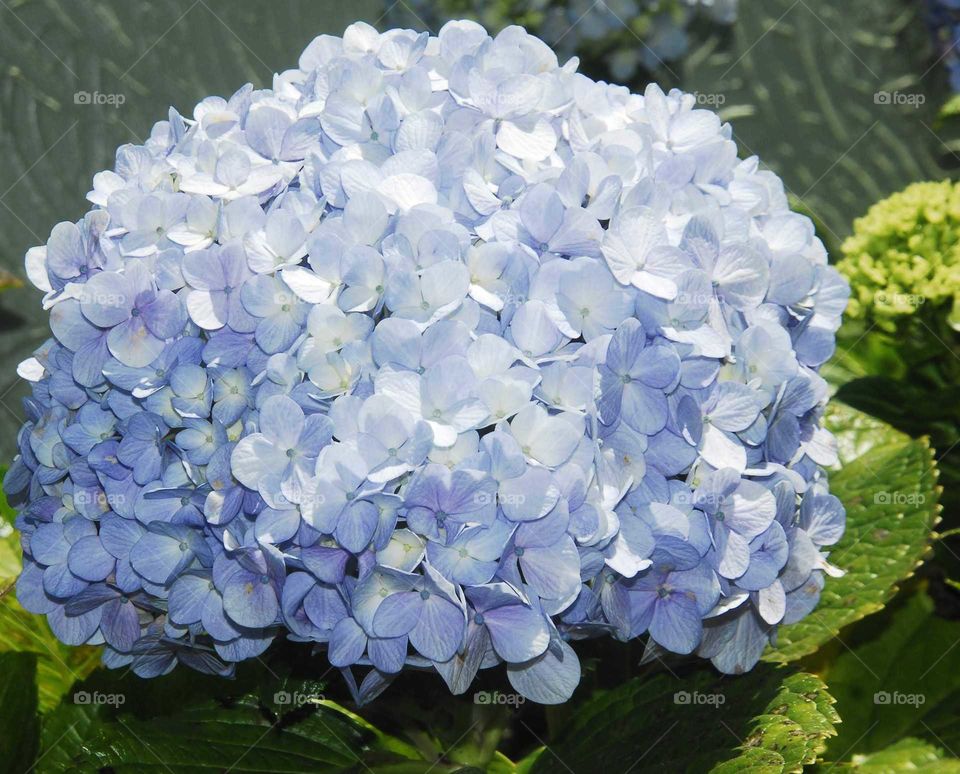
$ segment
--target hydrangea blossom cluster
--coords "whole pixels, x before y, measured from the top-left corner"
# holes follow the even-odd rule
[[[781,182],[754,159],[739,161],[730,128],[682,92],[649,87],[643,96],[586,78],[518,26],[491,37],[473,21],[447,23],[437,36],[354,24],[340,37],[318,36],[268,91],[245,86],[228,99],[205,98],[188,118],[172,110],[144,145],[119,148],[114,170],[96,174],[86,217],[54,227],[47,244],[27,253],[28,276],[45,294],[53,336],[19,371],[34,383],[17,457],[4,486],[18,509],[25,565],[16,590],[24,608],[45,616],[61,641],[104,645],[104,663],[152,677],[182,665],[225,675],[282,636],[318,645],[362,700],[371,699],[404,667],[438,671],[454,692],[466,691],[478,670],[504,663],[514,688],[536,702],[563,702],[580,680],[573,640],[610,635],[622,640],[647,635],[650,652],[699,653],[726,673],[750,669],[781,624],[799,620],[816,605],[845,516],[821,469],[836,462],[833,438],[820,424],[828,389],[817,368],[830,357],[848,291],[806,217],[790,212]]]
[[[600,64],[605,74],[617,81],[627,81],[642,72],[649,74],[661,71],[667,63],[675,62],[685,55],[690,45],[690,26],[696,21],[704,20],[709,24],[730,25],[736,20],[739,0],[612,0],[608,2],[540,0],[439,0],[410,0],[392,7],[387,17],[402,25],[414,21],[440,27],[447,19],[465,16],[479,22],[491,30],[498,31],[511,24],[519,23],[548,42],[555,41],[554,49],[559,57],[589,56],[592,63]]]
[[[915,183],[870,207],[865,216],[856,220],[853,235],[843,243],[843,256],[836,266],[856,290],[850,301],[848,315],[893,335],[899,344],[916,343],[916,331],[927,333],[932,329],[949,341],[960,327],[960,186],[947,179],[943,181]]]

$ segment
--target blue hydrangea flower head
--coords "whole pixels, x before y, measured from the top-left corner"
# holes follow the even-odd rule
[[[15,461],[3,484],[18,513],[25,563],[16,591],[24,608],[45,616],[64,643],[103,644],[105,664],[153,677],[181,665],[224,676],[283,637],[308,643],[339,669],[365,701],[406,668],[436,671],[456,693],[467,691],[478,670],[503,665],[514,688],[535,702],[564,702],[577,685],[581,669],[572,642],[586,637],[647,638],[651,646],[679,654],[699,653],[727,673],[751,668],[780,625],[801,619],[815,606],[845,519],[823,471],[836,462],[835,443],[821,421],[828,390],[817,369],[830,355],[847,293],[807,218],[790,212],[781,182],[754,159],[738,160],[731,128],[685,93],[650,87],[641,95],[590,80],[518,26],[491,37],[474,22],[459,21],[431,35],[352,24],[341,37],[319,36],[270,88],[205,99],[187,116],[172,110],[143,145],[119,148],[114,169],[96,174],[86,217],[54,227],[47,244],[27,253],[27,270],[50,314],[52,336],[19,370],[33,385]]]

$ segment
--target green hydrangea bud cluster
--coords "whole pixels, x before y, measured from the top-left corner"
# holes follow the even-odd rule
[[[918,321],[938,329],[948,326],[954,330],[960,329],[960,186],[950,181],[917,183],[873,205],[866,214],[854,223],[854,233],[842,246],[843,257],[837,267],[849,280],[852,292],[847,314],[849,318],[861,320],[891,334],[899,335],[916,326]]]

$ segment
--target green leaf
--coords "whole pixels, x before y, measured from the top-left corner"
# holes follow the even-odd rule
[[[907,738],[881,751],[868,755],[854,755],[851,768],[859,774],[960,774],[960,759],[946,759],[943,751],[919,739]]]
[[[0,520],[0,594],[18,576],[22,565],[21,552],[19,542],[19,536],[8,523]]]
[[[789,192],[824,225],[824,236],[835,243],[848,235],[853,218],[862,215],[868,205],[914,181],[942,177],[941,158],[948,154],[933,128],[940,107],[950,94],[941,68],[935,68],[921,4],[890,0],[874,0],[868,3],[838,3],[832,0],[753,0],[741,12],[729,35],[718,31],[684,60],[680,78],[685,89],[723,100],[721,115],[731,120],[741,151],[756,155],[782,176]],[[941,131],[947,143],[953,138]]]
[[[74,702],[65,702],[48,715],[43,728],[41,773],[77,769],[82,771],[106,769],[117,772],[279,772],[321,772],[372,771],[396,774],[424,774],[428,771],[449,772],[463,765],[425,759],[411,746],[387,734],[319,692],[323,687],[322,680],[278,676],[280,664],[242,664],[234,681],[180,671],[146,682],[132,675],[100,670],[73,687]]]
[[[895,593],[898,584],[910,577],[928,552],[931,533],[940,518],[938,474],[928,442],[924,439],[913,440],[899,432],[851,409],[838,406],[829,414],[828,425],[837,434],[843,467],[830,478],[831,491],[844,503],[847,510],[846,533],[830,552],[830,562],[846,572],[842,578],[828,578],[818,606],[805,620],[779,628],[776,648],[769,649],[763,658],[776,662],[788,662],[810,654],[837,635],[842,628],[881,609]]]
[[[2,653],[0,657],[0,739],[2,743],[2,760],[9,772],[25,772],[31,768],[38,748],[39,738],[39,721],[37,711],[36,670],[36,656],[28,653]]]
[[[960,443],[960,383],[948,379],[945,386],[936,386],[920,378],[916,368],[900,381],[884,376],[874,376],[856,379],[842,386],[837,393],[838,399],[889,423],[913,437],[928,436],[933,447],[941,452],[938,457],[939,481],[943,489],[941,499],[946,527],[957,527],[960,513],[960,456],[950,452]],[[960,556],[948,545],[935,545],[935,562],[948,575],[960,576]],[[873,373],[888,374],[890,369],[876,367]],[[862,343],[881,337],[871,332]],[[952,357],[944,353],[943,357],[952,362]]]
[[[835,734],[834,725],[839,721],[824,683],[815,676],[762,664],[748,674],[720,681],[713,670],[702,669],[683,679],[666,674],[635,678],[614,690],[598,692],[577,709],[575,715],[533,763],[531,774],[561,771],[620,771],[626,768],[643,772],[714,771],[728,773],[752,766],[754,771],[799,772],[804,764],[812,763],[825,748],[825,740]]]
[[[844,719],[839,735],[830,743],[826,758],[843,763],[853,753],[873,753],[907,736],[922,737],[932,743],[952,749],[960,742],[957,711],[960,706],[960,673],[956,668],[956,647],[960,641],[960,622],[943,619],[935,615],[932,601],[922,588],[890,606],[880,614],[858,624],[839,642],[817,655],[817,664],[813,664],[828,682],[839,712]]]
[[[23,609],[16,600],[14,583],[22,565],[18,534],[8,527],[8,534],[0,538],[0,652],[28,652],[36,655],[40,711],[45,712],[57,705],[75,681],[84,678],[100,663],[100,649],[88,646],[72,647],[62,644],[53,634],[44,616],[34,615]],[[4,530],[4,524],[0,521],[0,535]]]
[[[0,488],[0,592],[19,574],[21,566],[21,553],[18,536],[14,532],[13,524],[17,514],[7,501],[5,494]],[[0,481],[2,481],[7,469],[0,466]]]
[[[279,720],[264,715],[255,703],[243,702],[227,709],[213,708],[184,712],[174,717],[139,720],[122,715],[100,727],[99,735],[86,743],[90,750],[84,762],[100,767],[109,767],[119,772],[157,771],[204,772],[229,770],[239,772],[272,771],[295,772],[342,771],[372,758],[372,735],[327,709],[319,707],[306,718],[290,725],[282,725]]]
[[[939,119],[944,119],[960,115],[960,93],[950,98],[941,108],[939,114]]]
[[[841,720],[833,708],[834,699],[827,693],[827,686],[816,676],[804,673],[798,673],[786,679],[780,692],[767,706],[765,712],[754,720],[751,732],[740,747],[740,755],[712,769],[717,774],[727,774],[748,770],[760,763],[771,771],[798,772],[806,765],[813,763],[826,747],[826,740],[836,735],[835,725]]]
[[[937,446],[946,450],[960,439],[957,424],[960,417],[960,386],[938,387],[929,384],[923,385],[908,376],[901,380],[895,380],[882,376],[869,376],[853,380],[841,386],[837,393],[837,398],[844,403],[894,426],[899,430],[913,437],[929,435]],[[877,367],[877,373],[883,373],[883,367]]]
[[[834,435],[838,445],[838,456],[842,467],[880,446],[907,444],[910,440],[910,436],[892,427],[884,421],[870,414],[852,407],[839,400],[835,400],[828,404],[824,420],[825,425]]]
[[[92,646],[71,647],[63,644],[53,635],[45,618],[25,611],[16,600],[11,586],[0,598],[0,652],[28,652],[36,655],[40,709],[45,712],[57,705],[76,680],[81,679],[92,672],[100,663],[100,649]]]
[[[43,716],[40,738],[40,749],[35,764],[34,773],[39,774],[60,774],[64,772],[78,770],[81,758],[85,755],[84,740],[92,738],[100,721],[100,708],[89,704],[76,704],[69,701],[65,701]]]

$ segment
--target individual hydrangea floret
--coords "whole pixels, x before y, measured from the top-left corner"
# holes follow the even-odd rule
[[[835,444],[821,421],[828,390],[817,369],[829,358],[848,291],[806,217],[790,212],[781,182],[754,159],[738,160],[731,128],[684,93],[649,86],[643,95],[589,80],[518,26],[491,37],[475,22],[448,22],[437,36],[352,24],[342,38],[321,36],[269,88],[204,99],[187,118],[172,109],[143,146],[120,147],[114,170],[96,174],[86,217],[55,226],[47,244],[29,251],[26,268],[50,312],[53,337],[19,368],[33,383],[16,459],[3,484],[16,508],[25,559],[17,597],[67,644],[103,644],[105,663],[150,678],[182,665],[224,676],[281,637],[314,644],[366,702],[404,669],[436,671],[456,694],[467,690],[478,671],[503,663],[514,688],[537,702],[563,702],[579,683],[580,665],[571,642],[589,637],[646,638],[651,652],[699,653],[727,673],[751,669],[780,626],[810,613],[831,567],[827,553],[844,531],[844,509],[829,492],[824,468],[836,463]]]

